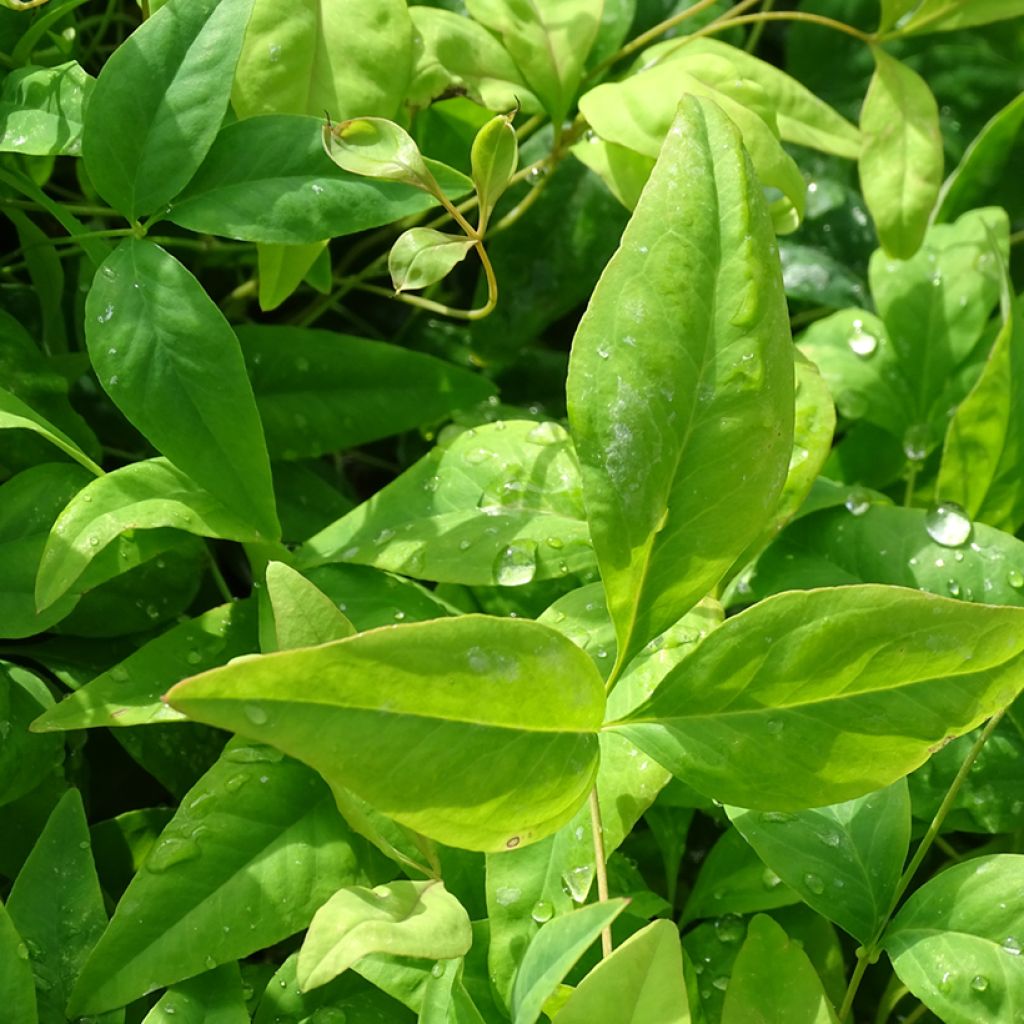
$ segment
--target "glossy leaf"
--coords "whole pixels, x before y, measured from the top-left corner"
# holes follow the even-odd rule
[[[721,800],[755,809],[789,811],[847,800],[889,784],[923,763],[938,742],[969,730],[1014,698],[1020,689],[1018,660],[1024,646],[1019,627],[1021,610],[970,605],[909,590],[862,586],[784,594],[767,600],[730,619],[710,635],[686,662],[667,676],[651,699],[617,726],[625,736],[699,791]]]
[[[319,987],[343,972],[368,953],[377,953],[434,959],[448,959],[464,955],[473,943],[469,918],[461,904],[437,880],[417,881],[400,880],[372,889],[353,887],[340,890],[315,914],[299,955],[296,979],[305,991]]]
[[[27,67],[14,69],[6,76],[0,89],[0,151],[32,155],[80,155],[84,105],[91,92],[94,81],[76,61],[70,61],[53,67]]]
[[[376,227],[435,206],[437,199],[401,184],[364,178],[344,173],[327,157],[322,144],[322,118],[293,115],[268,115],[229,124],[222,129],[192,180],[171,205],[167,215],[173,222],[194,231],[266,243],[307,244]],[[429,162],[434,177],[451,198],[472,190],[469,179],[448,167]]]
[[[414,140],[402,127],[384,118],[360,117],[344,121],[337,125],[327,124],[323,130],[324,147],[330,159],[346,172],[376,179],[398,182],[435,194],[438,188],[424,161]]]
[[[32,736],[28,730],[32,720],[55,706],[52,695],[43,680],[23,667],[0,662],[0,730],[3,734],[3,742],[0,746],[0,805],[7,804],[29,793],[56,767],[61,765],[64,755],[63,736],[46,737]]]
[[[65,1004],[87,957],[105,927],[107,918],[91,852],[87,825],[81,797],[77,790],[69,790],[59,801],[14,883],[7,901],[7,913],[28,950],[35,980],[40,1024],[64,1024]]]
[[[471,161],[473,178],[480,204],[481,221],[485,224],[497,201],[507,188],[518,164],[518,143],[511,115],[498,115],[482,127],[475,137],[471,151]]]
[[[245,1006],[241,979],[237,965],[232,963],[221,966],[175,985],[164,994],[143,1020],[142,1024],[249,1024],[250,1018]]]
[[[623,661],[695,605],[761,528],[761,514],[779,498],[792,443],[793,371],[785,306],[768,217],[735,128],[712,104],[687,98],[636,211],[574,337],[567,388],[570,422],[580,458],[588,516]],[[728,292],[734,297],[709,309],[706,296]],[[666,221],[681,223],[680,231],[664,232]]]
[[[775,1024],[781,1020],[791,1024],[838,1024],[838,1019],[826,996],[817,973],[800,944],[790,939],[779,925],[766,915],[757,915],[750,923],[745,941],[734,963],[723,1007],[722,1024]]]
[[[1017,855],[982,856],[953,866],[926,882],[908,898],[885,934],[883,944],[900,979],[921,1002],[949,1024],[973,1024],[980,1020],[1012,1019],[1024,1004],[1024,963],[1019,952],[1024,944],[1024,919],[1019,901],[1013,897],[1024,883],[1024,858]]]
[[[32,431],[45,439],[94,474],[102,474],[102,469],[65,433],[8,390],[0,388],[0,429],[23,429]]]
[[[908,35],[920,32],[951,31],[1018,17],[1024,14],[1024,4],[1019,0],[924,0],[905,24],[900,27],[900,34]]]
[[[879,47],[873,47],[876,66],[860,115],[860,127],[863,143],[859,159],[861,189],[875,223],[881,243],[890,255],[903,259],[913,256],[923,239],[931,211],[937,199],[943,172],[943,153],[936,101],[927,83],[905,64],[891,57]]]
[[[444,419],[455,410],[471,408],[494,393],[493,387],[484,377],[425,354],[345,334],[279,325],[249,325],[238,328],[238,333],[270,451],[275,458],[312,457],[376,440]]]
[[[795,813],[759,812],[730,808],[729,817],[764,862],[811,907],[837,924],[864,944],[870,943],[890,911],[909,846],[911,822],[910,801],[906,783],[902,779],[888,788],[845,803]]]
[[[557,1024],[590,1024],[597,1020],[611,1024],[688,1024],[690,1019],[683,975],[682,957],[678,930],[671,921],[657,920],[632,936],[585,977],[556,1016]]]
[[[526,951],[512,990],[511,1009],[513,1024],[534,1024],[540,1017],[543,1007],[569,971],[597,939],[602,929],[608,926],[627,907],[628,901],[620,898],[586,906],[549,922],[537,934]]]
[[[266,569],[266,590],[273,615],[275,644],[269,650],[284,650],[326,643],[353,635],[356,629],[333,601],[298,572],[281,562],[271,561]]]
[[[147,240],[124,241],[100,267],[86,301],[86,337],[93,366],[105,390],[126,416],[172,463],[270,541],[279,536],[268,459],[261,426],[236,337],[216,306],[189,271],[163,250]]]
[[[316,910],[338,887],[368,880],[360,862],[364,845],[351,835],[338,814],[329,790],[306,768],[268,748],[237,743],[228,748],[217,763],[188,794],[121,899],[111,923],[83,971],[73,997],[71,1013],[93,1014],[126,1004],[140,996],[281,941],[306,926]]]
[[[509,849],[540,839],[571,817],[591,787],[597,767],[597,734],[604,706],[602,682],[585,655],[558,634],[532,622],[467,616],[372,631],[323,647],[285,652],[237,663],[179,684],[167,697],[172,706],[195,719],[234,730],[298,756],[317,769],[329,782],[349,789],[398,822],[450,845],[483,850]],[[444,681],[443,687],[423,690],[424,672]],[[486,756],[489,770],[480,775],[469,768]],[[311,673],[320,680],[315,695],[307,687]],[[533,765],[525,779],[521,768],[524,757]]]
[[[394,244],[388,256],[388,269],[396,292],[422,289],[438,282],[448,275],[469,253],[475,244],[474,240],[462,236],[441,232],[428,228],[412,228],[400,235]]]
[[[29,960],[29,951],[16,930],[4,905],[0,902],[0,995],[10,1024],[39,1024],[34,980]]]
[[[171,0],[146,21],[107,59],[92,91],[85,116],[82,151],[88,175],[101,197],[134,221],[158,210],[182,189],[199,166],[216,135],[228,103],[230,88],[253,0]]]
[[[213,608],[194,619],[176,625],[97,676],[36,719],[32,726],[36,732],[106,727],[122,727],[180,721],[183,716],[162,702],[160,697],[172,684],[197,672],[220,665],[257,649],[256,611],[250,602],[233,602]]]
[[[499,36],[527,82],[555,124],[561,124],[569,111],[580,82],[586,57],[599,29],[603,6],[601,0],[547,0],[542,5],[534,0],[467,0],[466,6],[471,16]]]
[[[351,513],[310,539],[297,556],[300,567],[336,560],[363,563],[423,579],[478,585],[520,586],[539,579],[556,578],[594,565],[580,492],[578,464],[568,436],[558,424],[514,420],[467,430],[446,445],[441,445]]]

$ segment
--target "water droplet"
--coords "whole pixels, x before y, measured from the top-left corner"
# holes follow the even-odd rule
[[[423,485],[423,490],[432,493],[436,492],[440,485],[440,477],[435,474],[428,478]]]
[[[98,536],[93,535],[88,538],[88,542],[91,547],[95,548],[99,546],[100,540]]]
[[[1022,948],[1019,940],[1012,936],[1006,938],[1001,945],[1002,950],[1011,955],[1018,956],[1021,954]]]
[[[584,903],[588,896],[594,875],[594,865],[584,864],[571,869],[563,875],[563,882],[568,890],[570,896],[575,903],[580,904]]]
[[[19,943],[16,949],[16,953],[19,959],[25,960],[29,960],[29,954],[28,947],[23,943]]]
[[[806,888],[812,893],[818,895],[822,894],[825,889],[824,883],[820,876],[812,873],[808,873],[804,875],[803,881]]]
[[[853,330],[848,340],[849,347],[854,354],[862,358],[870,358],[876,351],[878,347],[878,340],[876,336],[864,330],[863,321],[855,318],[852,325]]]
[[[960,583],[956,580],[951,578],[947,580],[947,590],[951,597],[959,597],[961,593]]]
[[[714,920],[714,928],[716,936],[721,943],[735,943],[740,941],[744,938],[746,931],[745,923],[739,915],[733,914],[728,914]]]
[[[440,978],[444,976],[445,972],[445,964],[440,961],[434,963],[431,969],[431,975],[436,978]]]
[[[561,441],[563,436],[561,430],[558,425],[552,422],[542,422],[530,430],[526,436],[527,442],[537,445],[543,446]]]
[[[554,915],[554,909],[551,903],[547,900],[541,899],[536,902],[531,911],[531,916],[534,921],[539,924],[544,924],[551,920]]]
[[[244,705],[244,712],[247,719],[254,725],[261,726],[267,723],[268,719],[268,715],[265,709],[260,705],[253,703],[248,703]]]
[[[532,541],[513,541],[502,549],[496,561],[494,570],[495,582],[501,586],[518,586],[530,583],[536,574],[536,544]]]
[[[759,813],[759,817],[762,822],[768,824],[786,824],[793,820],[793,816],[785,812],[773,811]]]
[[[118,375],[113,375],[109,378],[108,385],[110,387],[114,387],[118,386],[120,379]]]
[[[870,495],[864,490],[860,488],[853,488],[848,494],[844,502],[846,508],[854,517],[859,517],[865,514],[871,507],[871,502]]]
[[[842,840],[840,835],[835,832],[827,831],[819,834],[819,840],[825,845],[832,848],[836,848],[840,846]]]
[[[762,883],[765,888],[769,890],[777,888],[781,883],[781,878],[772,870],[766,867],[762,873]]]
[[[245,774],[238,774],[228,778],[225,783],[225,788],[230,792],[236,792],[242,788],[249,780],[249,776]]]
[[[494,452],[485,448],[476,448],[466,453],[463,458],[465,462],[471,465],[476,465],[494,457]]]
[[[971,979],[970,986],[974,991],[983,992],[987,990],[989,986],[989,981],[984,975],[976,975]]]
[[[922,462],[927,457],[930,435],[927,425],[919,425],[908,427],[903,438],[902,445],[905,456],[910,462]]]
[[[780,737],[784,729],[784,722],[777,719],[770,719],[766,724],[766,728],[769,733],[776,737]]]
[[[972,530],[971,522],[962,508],[951,502],[942,502],[928,511],[925,518],[926,532],[936,543],[946,547],[959,547],[969,540]]]
[[[548,171],[546,165],[542,164],[532,168],[528,173],[527,180],[531,187],[536,187],[547,175]]]
[[[190,649],[186,656],[186,661],[191,665],[198,665],[202,660],[202,656],[199,651],[195,649]]]
[[[510,887],[498,887],[495,891],[494,897],[496,902],[499,906],[506,907],[510,906],[515,903],[521,898],[522,894],[521,889]]]
[[[193,860],[200,856],[200,849],[198,845],[193,839],[184,837],[167,837],[158,842],[156,846],[152,849],[146,861],[146,866],[151,872],[162,873],[175,865]]]
[[[114,314],[114,308],[112,305],[108,304],[102,313],[97,316],[97,322],[103,324],[108,323],[112,318]]]
[[[1024,573],[1017,569],[1010,569],[1007,575],[1007,581],[1010,586],[1016,589],[1024,588]]]
[[[207,969],[211,970],[217,967],[217,961],[215,957],[211,955],[207,955],[205,958],[204,963]]]
[[[728,988],[729,980],[727,976],[719,976],[712,981],[713,987],[723,992]]]
[[[598,355],[601,359],[605,360],[609,358],[610,352],[608,348],[604,346],[599,345],[596,349]]]

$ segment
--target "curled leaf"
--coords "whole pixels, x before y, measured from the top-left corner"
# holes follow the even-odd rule
[[[422,289],[441,280],[459,263],[464,259],[476,242],[467,237],[448,234],[427,228],[413,228],[402,234],[395,243],[389,255],[389,270],[396,292]]]
[[[474,140],[471,152],[472,175],[479,199],[481,232],[497,201],[507,188],[518,164],[518,146],[516,134],[512,124],[512,115],[501,114],[494,117],[480,129]]]
[[[323,139],[325,150],[333,162],[346,171],[368,177],[402,182],[435,195],[439,194],[439,186],[428,169],[414,140],[398,125],[384,118],[363,117],[347,120],[335,125],[329,122],[323,127]]]

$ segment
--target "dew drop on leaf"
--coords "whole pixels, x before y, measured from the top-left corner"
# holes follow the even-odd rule
[[[191,665],[196,665],[200,663],[202,659],[202,656],[199,651],[195,649],[191,649],[186,656],[186,661]]]
[[[947,582],[947,589],[951,597],[959,597],[961,593],[961,589],[958,581],[951,578]]]
[[[848,339],[848,346],[854,354],[862,358],[870,358],[876,351],[878,347],[878,340],[876,336],[864,330],[863,321],[855,318],[852,325],[852,332]]]
[[[554,909],[552,904],[548,900],[537,900],[531,911],[531,916],[534,921],[539,924],[544,924],[551,920],[554,915]]]
[[[244,704],[244,712],[247,719],[253,724],[258,726],[266,724],[268,720],[268,715],[265,709],[258,704],[250,703]]]
[[[1012,936],[1006,938],[1001,945],[1002,950],[1011,955],[1018,956],[1021,954],[1022,948],[1019,940]]]
[[[819,895],[823,893],[825,889],[824,883],[820,876],[812,873],[806,873],[803,879],[804,884],[809,891],[814,894]]]
[[[759,815],[761,822],[768,824],[786,824],[793,820],[792,815],[785,812],[772,811],[763,812]]]
[[[594,873],[593,865],[586,864],[572,868],[563,875],[563,881],[572,900],[580,905],[586,901],[591,886]]]
[[[531,541],[513,541],[501,550],[495,563],[494,574],[496,583],[501,586],[520,586],[532,581],[536,573],[536,544]]]
[[[871,501],[868,492],[860,488],[855,488],[850,491],[845,500],[844,505],[851,515],[858,517],[863,515],[871,508]]]
[[[1017,569],[1010,569],[1007,575],[1007,581],[1010,586],[1016,589],[1024,588],[1024,573]]]
[[[950,502],[941,502],[928,511],[925,518],[925,524],[928,535],[938,544],[947,547],[958,547],[967,542],[971,535],[972,529],[971,521],[960,506]]]
[[[175,865],[193,860],[200,856],[200,849],[198,845],[193,839],[184,837],[167,837],[156,844],[147,858],[146,866],[152,873],[162,873]]]
[[[762,883],[765,888],[769,890],[777,888],[781,883],[781,878],[771,869],[766,867],[762,873]]]
[[[980,992],[986,991],[989,986],[989,981],[984,975],[975,975],[971,980],[970,985],[973,990]]]
[[[740,941],[745,937],[746,929],[743,919],[739,916],[734,914],[727,914],[714,920],[714,928],[716,936],[721,943],[735,943]]]
[[[909,426],[904,435],[902,445],[905,456],[910,462],[921,462],[927,457],[928,451],[929,431],[927,425],[918,425]]]
[[[541,446],[556,443],[561,439],[561,433],[557,425],[551,422],[542,422],[530,430],[525,439],[530,443]]]
[[[445,972],[445,964],[440,961],[434,963],[431,969],[431,975],[436,978],[440,978],[444,976]]]

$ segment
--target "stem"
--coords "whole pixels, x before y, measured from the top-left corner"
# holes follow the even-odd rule
[[[757,46],[763,33],[766,23],[763,20],[754,26],[750,33],[744,46],[744,52],[753,53]],[[765,12],[771,10],[774,5],[774,0],[765,0],[763,8]]]
[[[590,792],[589,803],[595,862],[595,871],[599,902],[608,902],[609,896],[606,863],[600,807],[596,783]],[[613,946],[610,925],[602,930],[601,936],[602,948],[602,957],[606,958],[611,954]]]
[[[919,464],[915,461],[909,461],[908,468],[907,481],[904,496],[904,507],[908,508],[912,507],[916,479],[919,471]]]
[[[993,715],[982,730],[968,752],[916,850],[914,855],[901,876],[886,914],[869,945],[858,949],[858,960],[838,1015],[840,1022],[844,1021],[850,1012],[855,995],[868,965],[876,958],[879,952],[879,943],[898,904],[936,838],[958,795],[979,753],[1002,719],[1007,709],[1003,708]]]
[[[758,13],[736,17],[723,21],[717,21],[685,38],[690,40],[714,34],[724,29],[744,24],[756,24],[760,22],[779,21],[797,21],[828,27],[851,36],[868,45],[876,42],[876,37],[847,24],[825,16],[801,11],[767,11]]]
[[[211,546],[207,541],[206,548],[206,552],[210,570],[216,586],[219,592],[226,602],[232,602],[234,598],[220,569]]]

